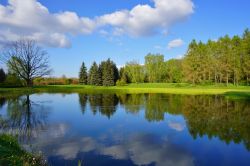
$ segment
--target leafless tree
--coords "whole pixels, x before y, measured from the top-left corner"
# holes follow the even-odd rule
[[[22,79],[25,81],[27,86],[32,86],[33,84],[33,79],[49,75],[51,72],[51,70],[49,66],[48,55],[46,51],[42,48],[37,45],[35,41],[27,39],[22,39],[17,41],[6,44],[1,53],[0,60],[5,63],[6,63],[8,67],[10,72],[12,72],[16,74]]]

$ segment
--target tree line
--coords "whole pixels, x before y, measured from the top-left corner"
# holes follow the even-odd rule
[[[158,54],[149,54],[145,56],[145,60],[143,65],[135,61],[127,62],[124,67],[120,68],[118,73],[116,65],[110,59],[101,63],[99,66],[94,62],[88,73],[84,63],[81,68],[79,77],[82,84],[99,85],[109,86],[118,85],[124,85],[128,83],[158,83],[162,82],[175,83],[180,83],[185,82],[195,84],[210,84],[223,83],[227,85],[230,83],[236,85],[240,84],[245,85],[250,85],[250,32],[247,28],[241,36],[237,36],[230,37],[227,35],[220,38],[216,41],[209,40],[205,43],[194,40],[189,44],[187,52],[182,59],[171,59],[167,61],[164,60],[164,55]]]
[[[213,41],[209,40],[207,43],[197,42],[194,39],[190,44],[186,55],[183,59],[183,72],[186,80],[193,83],[211,82],[218,83],[232,83],[237,86],[240,83],[244,83],[249,85],[250,73],[250,33],[247,28],[241,37],[236,35],[231,38],[227,35],[218,39],[217,41]]]
[[[90,68],[88,72],[84,62],[82,63],[79,74],[79,83],[87,85],[85,84],[100,86],[114,86],[119,78],[119,71],[115,63],[109,59],[105,61],[102,61],[99,65],[95,62],[94,61]]]
[[[195,84],[214,84],[219,83],[241,85],[250,85],[250,32],[247,28],[241,36],[236,35],[232,37],[226,36],[220,38],[216,41],[209,40],[205,43],[200,41],[193,40],[189,45],[186,53],[182,59],[172,59],[165,61],[163,55],[159,54],[149,54],[145,56],[145,60],[143,65],[135,61],[127,62],[126,65],[118,70],[117,66],[113,61],[109,59],[98,64],[94,62],[88,71],[83,61],[79,74],[79,80],[73,79],[56,79],[44,78],[44,76],[48,76],[51,72],[48,60],[47,52],[42,48],[37,45],[35,41],[29,40],[21,40],[7,44],[1,52],[0,61],[6,64],[8,71],[7,75],[1,68],[0,73],[0,85],[4,84],[10,86],[22,85],[31,86],[35,83],[42,84],[66,84],[76,83],[93,85],[104,86],[125,85],[128,83],[158,83],[162,82],[175,83],[180,83],[185,82]]]

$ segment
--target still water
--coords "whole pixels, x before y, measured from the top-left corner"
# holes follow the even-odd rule
[[[80,160],[84,166],[94,166],[98,165],[117,166],[148,165],[165,166],[220,165],[231,166],[229,165],[250,166],[250,102],[246,100],[231,100],[221,96],[194,96],[159,94],[103,94],[99,95],[87,94],[35,94],[29,95],[6,97],[0,97],[0,132],[9,133],[14,135],[18,133],[18,138],[21,145],[29,151],[40,152],[44,155],[50,165],[77,165]]]

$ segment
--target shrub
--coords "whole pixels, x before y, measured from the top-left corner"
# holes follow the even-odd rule
[[[125,86],[126,85],[126,81],[122,79],[119,79],[118,81],[117,79],[116,86]]]
[[[5,81],[4,80],[3,86],[8,87],[18,87],[23,86],[23,83],[21,79],[14,74],[8,74]]]

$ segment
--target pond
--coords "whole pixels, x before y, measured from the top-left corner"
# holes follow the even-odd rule
[[[161,94],[32,94],[34,95],[12,96],[0,97],[0,133],[18,134],[18,139],[21,145],[26,149],[33,152],[41,152],[45,157],[50,165],[77,165],[79,161],[85,166],[105,165],[110,166],[150,165],[163,166],[222,165],[228,166],[233,165],[250,166],[250,102],[246,100],[231,100],[219,95],[202,95],[196,96]]]

